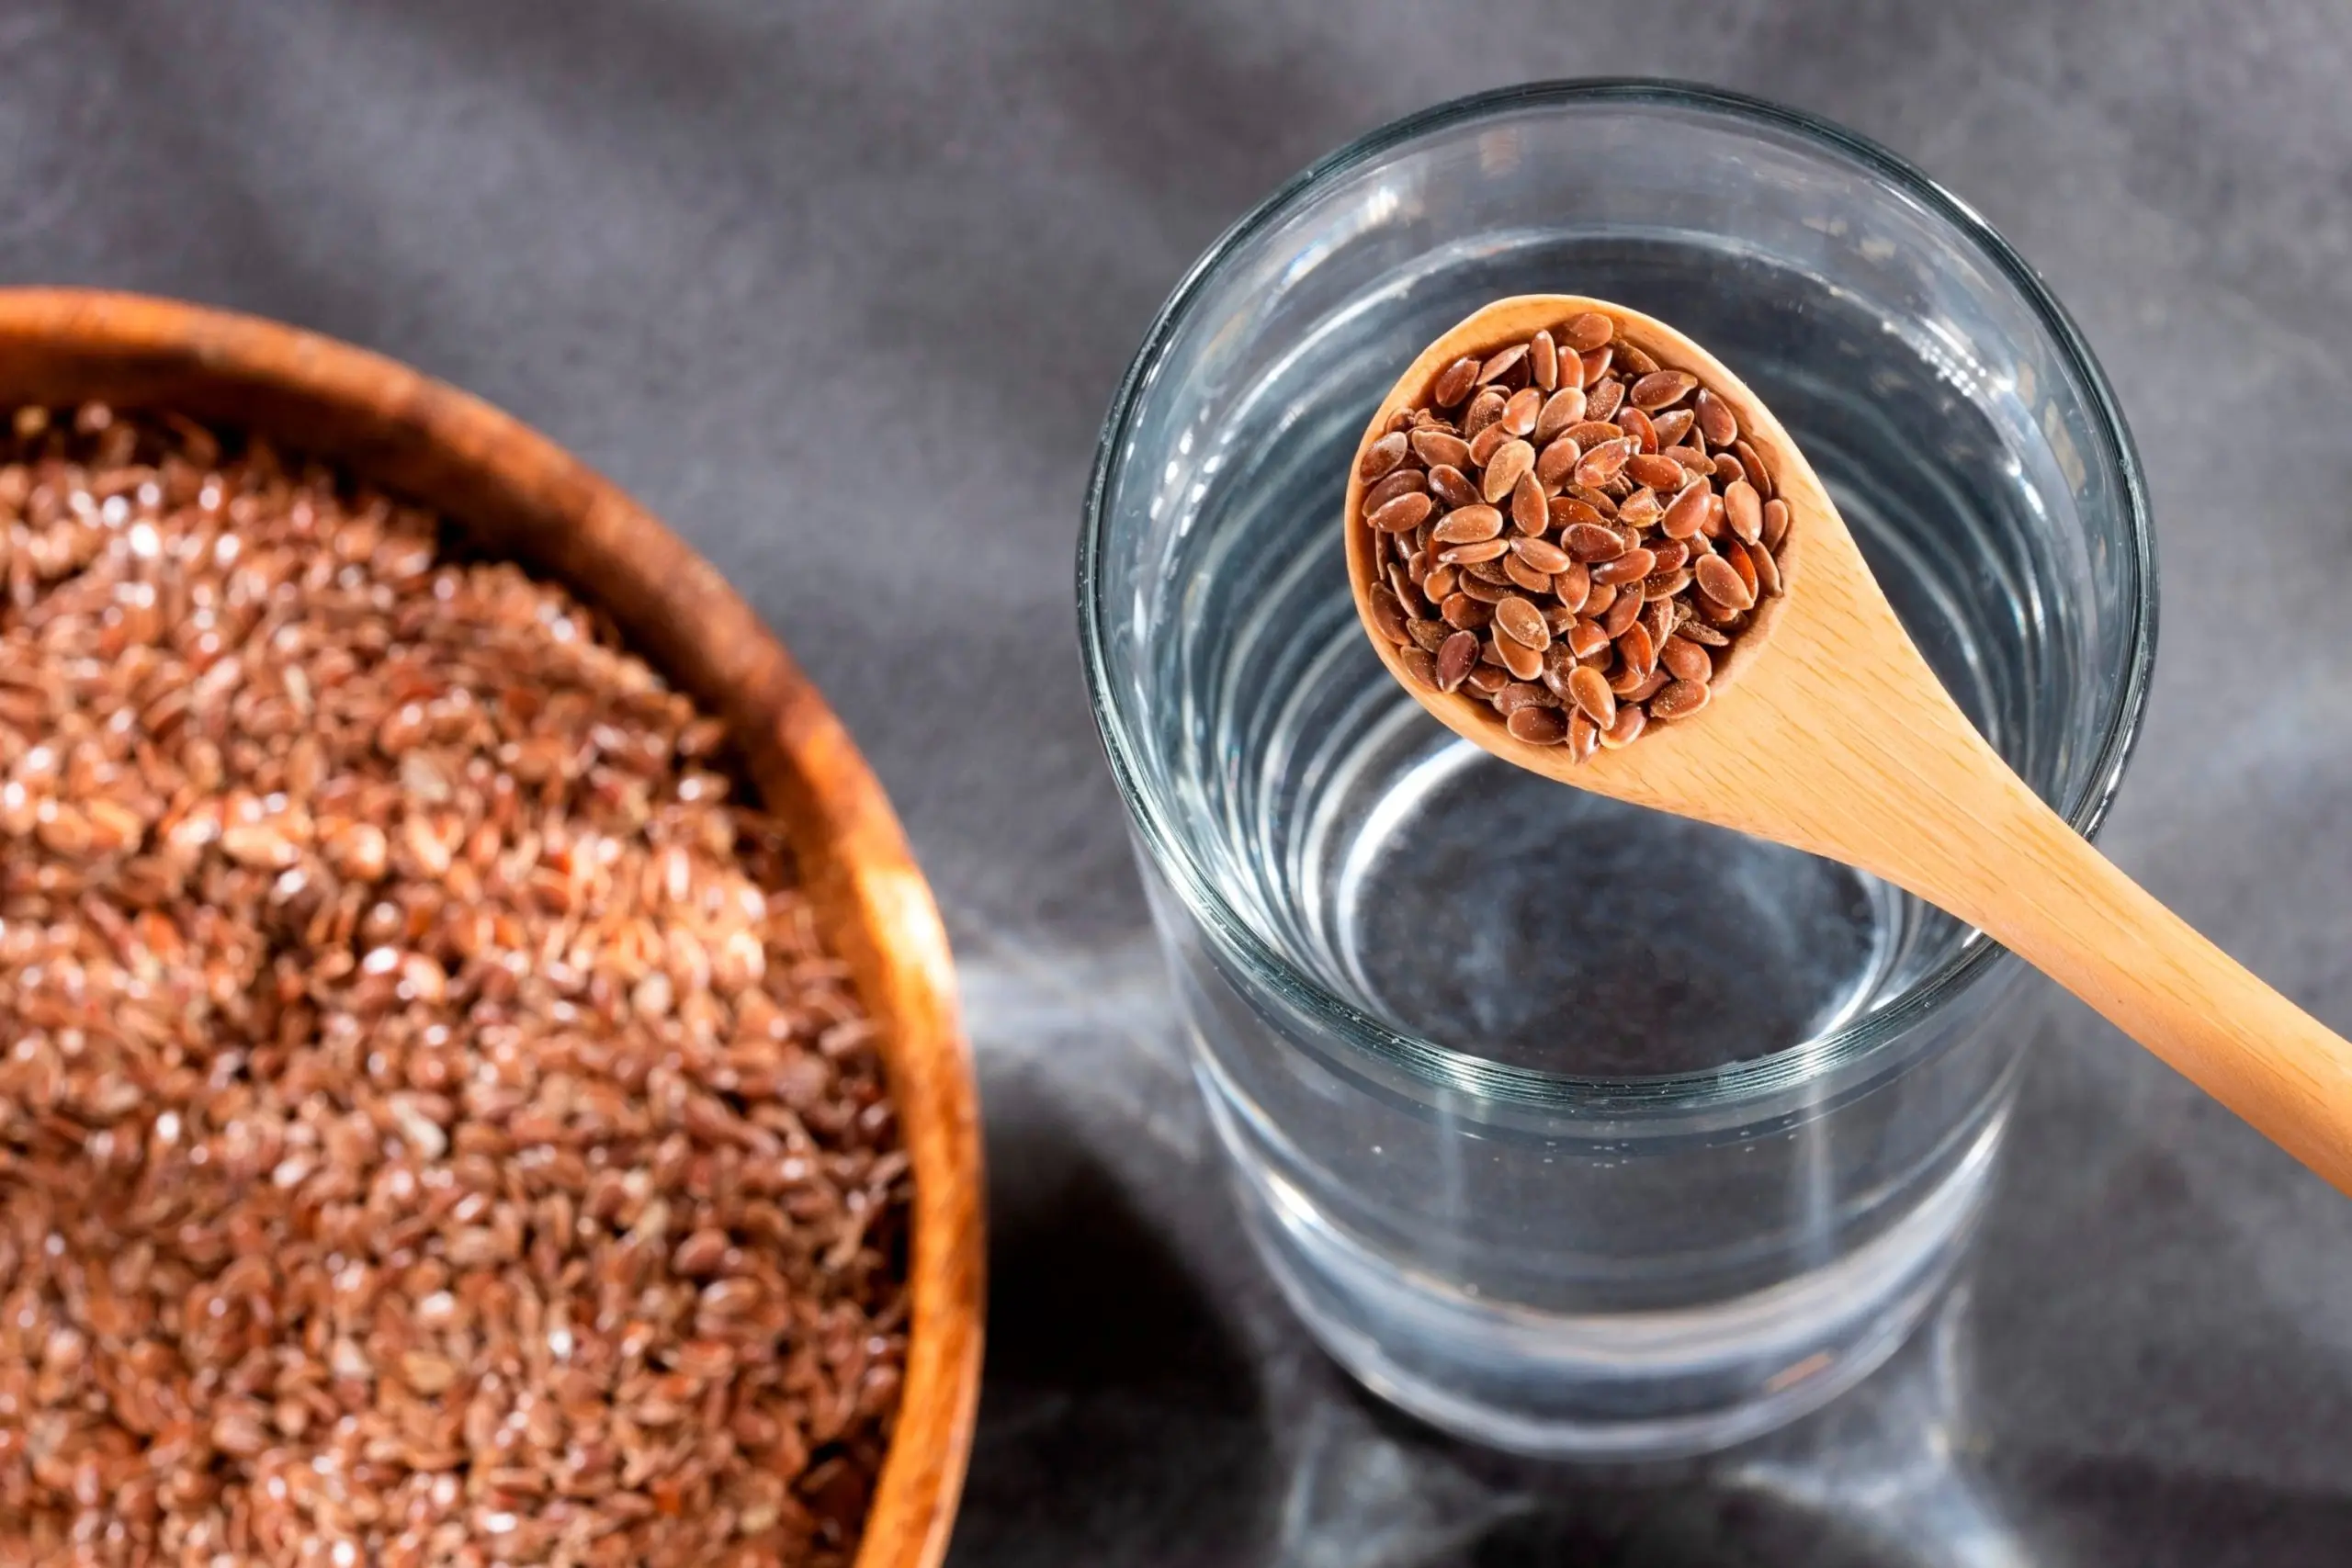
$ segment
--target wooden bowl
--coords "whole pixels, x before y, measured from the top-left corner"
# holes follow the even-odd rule
[[[77,290],[0,288],[0,409],[101,400],[116,406],[164,408],[268,434],[447,514],[485,547],[536,567],[611,614],[637,650],[730,727],[767,805],[786,823],[809,891],[882,1033],[882,1055],[912,1164],[911,1326],[901,1410],[867,1520],[858,1568],[934,1568],[943,1558],[966,1468],[978,1388],[982,1334],[983,1218],[977,1090],[957,1019],[949,954],[939,916],[887,798],[835,716],[748,605],[703,558],[620,491],[532,429],[477,399],[379,355],[283,324],[158,299]]]

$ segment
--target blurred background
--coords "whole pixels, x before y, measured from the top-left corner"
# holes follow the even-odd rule
[[[1546,1563],[2341,1563],[2352,1529],[2352,1208],[2044,983],[2018,1005],[2037,1043],[2002,1189],[1971,1277],[1930,1330],[1853,1399],[1786,1435],[1708,1464],[1607,1475],[1521,1464],[1464,1450],[1381,1411],[1307,1345],[1233,1232],[1080,686],[1071,603],[1072,547],[1099,417],[1150,315],[1198,251],[1300,164],[1391,118],[1447,97],[1530,77],[1638,73],[1689,77],[1774,98],[1848,124],[1921,165],[2007,234],[2071,308],[2115,382],[2145,456],[2160,524],[2165,626],[2149,724],[2105,847],[2155,893],[2327,1022],[2352,1027],[2352,11],[2338,0],[1547,4],[781,0],[424,0],[328,6],[0,2],[0,279],[141,288],[269,314],[373,346],[482,394],[552,434],[665,515],[757,603],[848,721],[902,813],[955,937],[987,1106],[994,1240],[990,1369],[955,1563],[1464,1568]]]

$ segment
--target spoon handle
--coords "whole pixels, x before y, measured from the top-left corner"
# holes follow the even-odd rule
[[[2233,960],[2115,866],[2003,767],[2006,788],[1974,789],[1973,821],[1945,818],[1951,829],[1934,865],[1897,868],[1893,879],[1973,923],[2079,998],[2339,1190],[2352,1195],[2352,1045]]]

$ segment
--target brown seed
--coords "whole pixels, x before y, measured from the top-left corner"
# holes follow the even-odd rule
[[[1648,415],[1642,411],[1630,405],[1619,408],[1614,417],[1614,423],[1636,442],[1635,453],[1655,455],[1658,451],[1659,442],[1656,428]]]
[[[1635,702],[1622,705],[1614,722],[1609,730],[1600,736],[1600,745],[1606,749],[1618,750],[1628,746],[1640,736],[1645,727],[1647,716],[1645,710]]]
[[[1493,648],[1498,660],[1517,680],[1532,681],[1540,675],[1542,665],[1540,653],[1511,637],[1500,635],[1498,629],[1493,636]]]
[[[1491,606],[1458,591],[1443,601],[1440,607],[1441,617],[1446,624],[1458,629],[1476,631],[1485,629],[1491,623]]]
[[[1622,469],[1632,454],[1632,442],[1621,437],[1588,449],[1573,471],[1574,481],[1584,486],[1598,487],[1615,478]]]
[[[1409,491],[1389,502],[1367,518],[1368,525],[1374,530],[1394,534],[1401,534],[1417,527],[1430,515],[1433,502],[1426,492]]]
[[[1416,619],[1408,624],[1408,631],[1416,647],[1420,650],[1435,653],[1450,632],[1441,622],[1426,619]]]
[[[1408,646],[1398,650],[1398,660],[1416,682],[1427,687],[1435,688],[1438,684],[1435,660],[1431,653],[1417,646]]]
[[[1713,461],[1694,447],[1685,445],[1668,449],[1664,454],[1675,459],[1691,477],[1704,479],[1713,475]]]
[[[1655,601],[1670,601],[1690,583],[1693,575],[1688,566],[1652,571],[1643,581],[1642,592],[1645,603]]]
[[[1495,454],[1501,446],[1514,439],[1510,433],[1498,421],[1486,425],[1469,443],[1469,457],[1472,468],[1482,468],[1490,463]]]
[[[1613,640],[1636,620],[1645,602],[1640,593],[1621,592],[1598,618],[1602,628]]]
[[[1690,482],[1679,491],[1666,508],[1659,523],[1660,529],[1670,539],[1689,539],[1700,532],[1706,515],[1708,498],[1711,492],[1706,481],[1701,479]]]
[[[1735,567],[1719,556],[1709,555],[1699,558],[1694,568],[1695,581],[1700,591],[1721,604],[1735,610],[1746,610],[1754,604],[1754,592]]]
[[[1442,565],[1468,566],[1493,560],[1504,554],[1508,547],[1500,537],[1451,546],[1441,552],[1438,558]]]
[[[1762,457],[1753,446],[1744,438],[1735,442],[1734,450],[1748,479],[1765,500],[1774,499],[1778,493],[1776,482]]]
[[[1605,346],[1584,354],[1580,357],[1580,383],[1589,390],[1607,374],[1613,357],[1613,347]]]
[[[1512,737],[1523,743],[1539,746],[1555,746],[1562,743],[1567,736],[1567,719],[1559,709],[1531,705],[1519,707],[1510,715],[1506,725]]]
[[[1539,652],[1549,646],[1550,637],[1543,617],[1534,605],[1527,600],[1513,595],[1505,597],[1495,605],[1495,625],[1499,631],[1512,639]]]
[[[1481,390],[1472,401],[1463,419],[1460,434],[1466,438],[1473,439],[1498,418],[1507,400],[1506,394],[1489,386]]]
[[[1611,561],[1626,553],[1623,539],[1615,529],[1603,524],[1578,522],[1567,525],[1561,542],[1570,555],[1579,561],[1588,563]]]
[[[1416,580],[1405,565],[1399,563],[1389,566],[1386,575],[1388,584],[1410,620],[1425,616],[1430,610]]]
[[[1678,680],[1703,683],[1712,679],[1713,662],[1703,649],[1679,635],[1668,637],[1660,654],[1659,663]]]
[[[1408,450],[1408,437],[1401,433],[1392,432],[1384,435],[1366,448],[1359,461],[1358,469],[1359,479],[1368,482],[1384,477],[1404,460]]]
[[[1363,510],[1368,517],[1388,502],[1405,494],[1422,491],[1428,488],[1427,476],[1421,469],[1408,467],[1397,469],[1364,492]]]
[[[1457,630],[1442,644],[1436,658],[1437,687],[1442,691],[1451,693],[1461,685],[1477,660],[1480,643],[1474,631]]]
[[[1635,581],[1649,575],[1655,564],[1655,554],[1646,548],[1623,549],[1619,555],[1592,567],[1593,581],[1597,583],[1621,585]]]
[[[1555,545],[1536,537],[1522,537],[1512,540],[1511,547],[1514,554],[1534,570],[1547,574],[1555,574],[1566,571],[1573,563],[1573,558],[1566,551]]]
[[[1636,378],[1655,371],[1659,368],[1655,359],[1640,349],[1621,340],[1618,344],[1619,367]]]
[[[1614,585],[1596,583],[1591,587],[1582,614],[1596,618],[1605,615],[1613,606],[1619,597],[1619,591]]]
[[[1637,623],[1648,632],[1654,648],[1661,648],[1672,631],[1679,613],[1672,600],[1652,598],[1646,596]]]
[[[1634,406],[1646,411],[1664,409],[1680,400],[1698,387],[1697,378],[1684,371],[1672,369],[1659,369],[1642,376],[1631,388],[1630,398]]]
[[[1689,409],[1674,409],[1660,412],[1654,417],[1653,425],[1658,450],[1662,451],[1680,442],[1690,430],[1693,422],[1693,414]]]
[[[1762,501],[1754,487],[1742,479],[1731,483],[1723,492],[1728,527],[1736,537],[1747,544],[1760,540],[1762,530]]]
[[[1573,563],[1570,567],[1553,575],[1553,592],[1561,604],[1572,613],[1581,612],[1587,607],[1592,592],[1589,569],[1581,563]]]
[[[1479,492],[1461,469],[1453,465],[1439,465],[1430,468],[1428,483],[1430,491],[1444,507],[1456,508],[1476,503]]]
[[[1608,421],[1589,419],[1570,427],[1566,434],[1576,440],[1584,449],[1589,451],[1603,443],[1622,438],[1624,433],[1621,427]]]
[[[1672,677],[1662,670],[1657,670],[1631,688],[1621,696],[1621,714],[1627,705],[1645,704],[1672,682]]]
[[[1521,477],[1532,473],[1535,459],[1533,448],[1525,440],[1510,439],[1499,446],[1487,465],[1481,484],[1484,500],[1496,504],[1508,496]]]
[[[1782,580],[1778,561],[1772,552],[1759,543],[1747,548],[1747,558],[1757,578],[1759,598],[1776,596],[1783,592]]]
[[[1411,641],[1406,627],[1408,618],[1396,594],[1385,586],[1374,586],[1367,595],[1367,604],[1374,627],[1391,643],[1402,645]]]
[[[1570,319],[1556,335],[1559,342],[1571,351],[1580,354],[1596,349],[1611,342],[1614,333],[1614,323],[1608,315],[1596,311],[1585,311]]]
[[[1706,647],[1724,647],[1728,645],[1730,639],[1723,632],[1697,618],[1684,619],[1679,623],[1675,635]]]
[[[1539,330],[1529,342],[1529,360],[1531,378],[1536,387],[1548,394],[1558,385],[1558,359],[1555,341],[1548,330]]]
[[[1552,393],[1540,409],[1532,437],[1539,446],[1545,446],[1562,433],[1584,420],[1587,401],[1586,396],[1580,388],[1564,388]]]
[[[1713,475],[1719,487],[1746,480],[1746,472],[1736,457],[1724,454],[1716,456],[1713,465]]]
[[[1547,488],[1556,488],[1567,479],[1582,455],[1581,446],[1572,436],[1563,435],[1546,445],[1538,458],[1535,473],[1539,482]]]
[[[1652,573],[1670,572],[1684,566],[1690,557],[1690,546],[1683,541],[1668,538],[1649,547],[1654,557]]]
[[[1465,687],[1481,697],[1491,698],[1508,686],[1510,680],[1509,672],[1498,665],[1480,664],[1475,666],[1464,681]]]
[[[1611,514],[1574,495],[1564,494],[1552,500],[1546,512],[1552,529],[1563,530],[1578,524],[1606,526]]]
[[[1413,451],[1433,468],[1442,465],[1459,470],[1469,466],[1469,444],[1460,437],[1447,432],[1425,427],[1411,433],[1410,441]]]
[[[1586,416],[1588,420],[1607,421],[1616,412],[1623,399],[1624,388],[1622,382],[1611,379],[1587,389],[1587,404]]]
[[[1458,404],[1469,394],[1477,378],[1480,363],[1476,357],[1464,356],[1454,361],[1439,375],[1432,388],[1431,400],[1438,408],[1450,408]]]
[[[1693,406],[1698,426],[1710,447],[1720,449],[1730,446],[1739,434],[1736,418],[1729,406],[1710,390],[1702,389],[1695,399]]]
[[[1608,668],[1606,682],[1613,696],[1622,704],[1633,700],[1633,695],[1651,678],[1627,665],[1621,660],[1612,660]]]
[[[1532,682],[1515,679],[1492,696],[1492,704],[1497,713],[1507,717],[1524,707],[1553,708],[1556,706],[1555,700],[1540,685]]]
[[[1769,549],[1778,552],[1787,536],[1790,514],[1788,504],[1785,500],[1774,499],[1766,502],[1763,508],[1761,541]]]
[[[1578,711],[1571,716],[1566,745],[1573,762],[1581,763],[1590,758],[1598,748],[1600,730],[1588,715]]]
[[[1760,582],[1753,564],[1753,553],[1740,541],[1731,539],[1724,542],[1720,547],[1723,557],[1733,568],[1740,578],[1750,597],[1751,604],[1759,592]]]
[[[1568,676],[1568,696],[1581,712],[1589,716],[1597,727],[1605,728],[1614,722],[1616,707],[1615,694],[1609,688],[1606,679],[1597,671],[1588,666],[1580,666]]]
[[[1724,506],[1720,493],[1712,491],[1708,495],[1706,514],[1701,525],[1701,536],[1710,540],[1719,540],[1726,535]]]
[[[1619,525],[1639,530],[1653,526],[1662,515],[1663,508],[1654,491],[1645,486],[1630,493],[1617,509],[1616,520]]]
[[[1712,690],[1709,684],[1677,679],[1650,699],[1649,711],[1654,719],[1673,720],[1686,718],[1702,711],[1708,704]]]
[[[1502,533],[1504,525],[1503,514],[1497,507],[1484,503],[1476,503],[1448,512],[1432,528],[1431,536],[1434,542],[1446,545],[1469,544],[1494,538]]]
[[[1531,593],[1542,595],[1548,594],[1552,592],[1552,576],[1528,565],[1517,553],[1503,558],[1501,564],[1511,583]]]
[[[1498,422],[1512,436],[1526,437],[1534,428],[1543,399],[1543,391],[1532,385],[1520,390],[1508,400]]]
[[[1646,629],[1637,618],[1614,642],[1620,660],[1645,676],[1657,667],[1657,653]]]
[[[1510,345],[1494,354],[1484,362],[1477,372],[1476,380],[1481,385],[1493,382],[1521,364],[1528,353],[1527,344],[1523,343]]]
[[[1566,642],[1573,656],[1579,660],[1589,659],[1611,646],[1611,639],[1597,622],[1589,618],[1579,618],[1566,636]]]
[[[1679,464],[1665,457],[1652,454],[1638,454],[1628,458],[1626,470],[1637,484],[1670,493],[1678,491],[1684,483],[1683,470]]]
[[[1420,589],[1425,598],[1434,604],[1441,603],[1456,590],[1457,569],[1450,566],[1433,566],[1419,580]]]

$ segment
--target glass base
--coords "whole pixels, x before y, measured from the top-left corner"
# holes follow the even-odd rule
[[[1467,1441],[1542,1458],[1587,1461],[1664,1460],[1719,1450],[1764,1434],[1822,1407],[1882,1365],[1927,1314],[1967,1247],[1987,1193],[2006,1113],[1992,1119],[1947,1178],[1893,1229],[1821,1269],[1743,1298],[1670,1311],[1575,1316],[1488,1302],[1384,1258],[1330,1224],[1296,1188],[1230,1141],[1245,1226],[1286,1298],[1329,1353],[1371,1391],[1411,1415]]]

